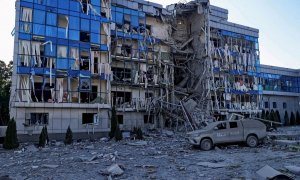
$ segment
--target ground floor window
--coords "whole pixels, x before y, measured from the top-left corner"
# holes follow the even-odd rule
[[[82,116],[82,124],[92,124],[96,122],[98,122],[98,117],[96,113],[83,113]]]
[[[144,124],[154,124],[154,116],[152,115],[144,115]]]
[[[124,123],[123,119],[123,115],[117,115],[118,124],[122,124],[121,125]]]
[[[30,113],[29,116],[26,117],[25,121],[25,125],[29,126],[34,125],[41,126],[50,124],[49,123],[49,113]]]

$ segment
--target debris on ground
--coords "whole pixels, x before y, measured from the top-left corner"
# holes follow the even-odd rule
[[[257,174],[261,177],[265,179],[283,179],[287,180],[291,179],[291,180],[293,179],[284,174],[276,170],[268,165],[265,165],[264,167],[257,171]]]

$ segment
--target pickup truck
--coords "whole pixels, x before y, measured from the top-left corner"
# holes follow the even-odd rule
[[[203,150],[207,151],[213,148],[214,145],[219,144],[246,142],[249,147],[255,147],[258,145],[260,140],[266,137],[266,128],[265,124],[257,120],[249,119],[243,119],[239,120],[222,121],[214,122],[205,127],[205,128],[187,133],[189,142],[193,145],[198,146]]]

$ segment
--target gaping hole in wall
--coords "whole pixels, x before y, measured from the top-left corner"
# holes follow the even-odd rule
[[[112,96],[112,100],[114,105],[119,108],[120,107],[130,107],[130,105],[132,97],[132,93],[130,92],[123,92],[113,91],[111,92]]]
[[[122,68],[118,68],[112,67],[113,74],[114,78],[113,78],[115,82],[126,82],[130,83],[131,81],[131,76],[132,74],[131,69]]]
[[[124,44],[123,45],[121,49],[121,53],[122,51],[121,55],[127,57],[131,57],[132,51],[132,49],[130,45]]]
[[[144,124],[154,124],[154,116],[152,115],[144,115]]]
[[[81,31],[80,34],[80,41],[85,42],[90,42],[90,33],[89,32],[85,32]]]
[[[90,94],[90,102],[93,102],[98,96],[98,87],[96,86],[92,86],[92,92]]]
[[[88,4],[92,3],[89,1],[91,0],[82,0],[82,9],[83,13],[87,13],[88,8]]]
[[[82,113],[82,124],[93,124],[94,122],[94,118],[96,118],[97,114],[95,113]]]
[[[88,50],[81,50],[80,53],[80,70],[86,70],[86,71],[90,70],[90,54]]]

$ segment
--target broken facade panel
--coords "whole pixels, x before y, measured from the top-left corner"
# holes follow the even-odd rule
[[[169,6],[165,9],[158,4],[140,0],[130,1],[86,0],[37,1],[29,0],[16,0],[16,25],[14,67],[11,101],[11,116],[17,120],[18,133],[22,134],[33,133],[39,133],[42,125],[47,125],[49,133],[63,133],[70,124],[73,131],[78,133],[89,132],[91,127],[96,132],[108,132],[110,125],[110,109],[115,105],[120,125],[123,130],[130,130],[134,127],[152,128],[157,127],[179,127],[187,125],[195,129],[201,127],[204,121],[223,118],[231,112],[236,112],[246,114],[254,114],[260,111],[261,88],[258,74],[260,69],[258,42],[258,30],[228,22],[228,11],[224,9],[210,5],[208,0],[174,4]]]

